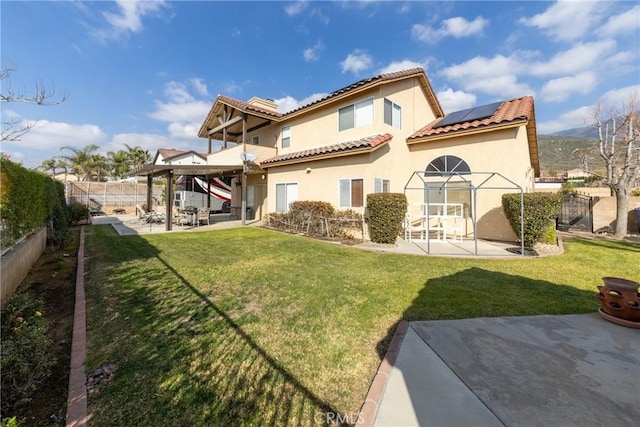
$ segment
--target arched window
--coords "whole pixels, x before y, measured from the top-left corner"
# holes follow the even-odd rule
[[[429,163],[425,171],[425,176],[442,176],[456,174],[464,175],[471,173],[469,166],[465,161],[456,156],[450,155],[444,155],[435,159]]]
[[[443,208],[447,213],[449,209],[457,210],[461,206],[463,217],[469,217],[471,212],[471,183],[465,178],[456,178],[456,175],[470,175],[471,171],[467,163],[459,157],[451,155],[445,155],[437,158],[430,162],[427,166],[424,173],[425,178],[433,178],[425,180],[424,203],[428,204],[428,212],[431,216],[442,212]]]

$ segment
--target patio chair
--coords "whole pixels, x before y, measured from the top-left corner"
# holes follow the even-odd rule
[[[196,220],[198,226],[202,222],[206,222],[206,226],[210,224],[210,212],[209,208],[204,207],[206,208],[199,208],[197,213],[197,217]]]
[[[161,213],[153,211],[147,211],[140,206],[141,205],[136,205],[136,209],[138,213],[139,218],[141,222],[154,223],[165,223],[165,217],[164,213]]]
[[[189,218],[187,214],[183,211],[177,208],[174,208],[173,211],[172,219],[174,224],[179,225],[185,225],[189,223]]]

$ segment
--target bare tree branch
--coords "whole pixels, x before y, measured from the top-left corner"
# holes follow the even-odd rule
[[[49,88],[41,82],[35,83],[35,91],[32,95],[14,91],[11,84],[11,75],[16,69],[12,67],[0,68],[0,80],[2,83],[2,90],[0,93],[0,103],[18,102],[43,106],[48,106],[57,105],[65,101],[69,97],[65,94],[57,98],[55,88]],[[20,122],[14,119],[10,119],[1,121],[0,141],[19,141],[22,136],[30,131],[37,123],[28,121]]]

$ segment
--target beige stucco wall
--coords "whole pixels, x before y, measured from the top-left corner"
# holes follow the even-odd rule
[[[466,161],[473,172],[499,172],[527,192],[533,191],[534,173],[530,160],[525,126],[472,135],[408,145],[405,138],[436,118],[417,79],[407,79],[377,87],[351,96],[331,105],[277,124],[268,126],[248,134],[248,141],[255,135],[260,135],[260,146],[276,147],[278,155],[344,142],[378,134],[391,133],[394,138],[374,152],[268,168],[265,190],[265,198],[260,206],[263,214],[275,211],[275,185],[281,183],[298,183],[298,200],[325,200],[339,208],[339,179],[363,179],[365,195],[373,192],[375,178],[390,180],[390,191],[403,193],[414,171],[423,171],[431,161],[442,155],[455,155]],[[501,199],[503,193],[518,191],[512,183],[496,176],[486,183],[484,189],[477,192],[478,236],[484,238],[514,240],[515,236],[502,212]],[[374,98],[374,124],[343,131],[338,131],[338,109],[370,97]],[[384,123],[384,101],[385,97],[402,107],[402,128],[397,129]],[[282,126],[291,126],[291,147],[281,148],[281,130]],[[407,192],[410,202],[423,202],[424,192],[420,190]],[[471,182],[478,187],[489,175],[474,175]],[[469,220],[467,231],[472,234],[473,228]],[[486,187],[510,187],[510,189],[490,189]],[[424,185],[419,180],[418,189]],[[362,212],[364,208],[355,208]]]
[[[46,227],[42,227],[17,245],[11,250],[0,257],[0,303],[6,301],[16,289],[29,272],[31,268],[45,250],[46,246],[47,231]]]
[[[617,207],[616,198],[612,196],[604,197],[593,197],[593,228],[594,232],[600,232],[605,231],[610,232],[615,230],[615,223]],[[628,216],[628,232],[635,234],[639,233],[638,220],[636,212],[636,208],[640,208],[640,197],[629,197]]]
[[[325,200],[339,207],[339,180],[363,178],[365,195],[374,192],[374,178],[389,179],[392,192],[405,192],[405,185],[412,189],[406,192],[409,203],[424,203],[423,181],[414,175],[413,171],[423,171],[432,160],[443,155],[455,155],[466,161],[473,172],[499,172],[527,192],[532,190],[534,174],[529,161],[525,127],[521,126],[489,133],[407,146],[405,140],[394,137],[387,145],[372,153],[277,167],[269,169],[269,193],[275,195],[275,184],[280,183],[298,183],[298,200]],[[501,209],[502,193],[519,191],[514,184],[498,176],[494,176],[477,192],[476,205],[479,237],[503,240],[512,240],[516,238]],[[490,175],[485,173],[470,176],[472,184],[479,187]],[[268,199],[267,212],[275,212],[275,198]],[[474,230],[469,220],[465,231],[470,235]],[[363,208],[355,208],[359,211],[363,213]],[[488,187],[507,187],[498,189]]]
[[[293,115],[291,119],[256,130],[247,134],[247,142],[255,135],[260,136],[260,146],[277,147],[277,155],[300,151],[358,139],[378,134],[391,133],[396,138],[404,139],[428,123],[434,120],[435,116],[428,103],[423,90],[417,78],[412,78],[376,87],[369,90],[354,94],[330,105],[299,116]],[[338,130],[338,109],[374,97],[374,124],[341,131]],[[397,129],[384,123],[384,101],[385,97],[402,107],[402,129]],[[291,126],[291,145],[287,148],[281,148],[281,129],[285,126]]]

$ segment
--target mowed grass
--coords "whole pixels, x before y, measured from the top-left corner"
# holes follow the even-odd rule
[[[602,276],[618,276],[640,281],[640,245],[607,241],[567,240],[564,255],[543,258],[502,260],[426,257],[371,252],[255,228],[244,228],[197,233],[180,233],[119,237],[110,226],[92,226],[87,229],[88,372],[108,362],[118,369],[110,381],[102,383],[89,397],[90,426],[137,425],[313,425],[328,418],[322,414],[330,411],[354,420],[399,319],[416,320],[596,312],[594,294]]]

